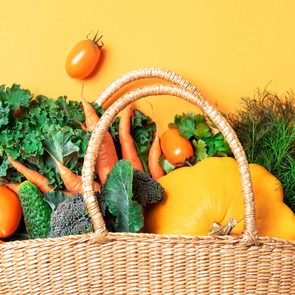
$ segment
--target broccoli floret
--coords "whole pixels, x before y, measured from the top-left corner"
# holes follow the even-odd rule
[[[94,231],[93,230],[93,226],[85,204],[83,198],[82,194],[77,194],[73,196],[60,203],[57,208],[52,215],[51,222],[51,229],[49,237],[53,238],[71,235],[77,235]]]
[[[22,207],[25,224],[26,229],[30,238],[46,238],[50,230],[50,221],[52,212],[49,206],[43,198],[42,194],[35,185],[28,181],[24,181],[20,186],[19,193],[19,199],[20,197]]]
[[[143,206],[144,206],[156,203],[163,201],[164,197],[164,189],[157,181],[150,177],[148,173],[135,169],[133,171],[133,197],[137,202]]]

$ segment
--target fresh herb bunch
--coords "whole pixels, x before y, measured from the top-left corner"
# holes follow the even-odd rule
[[[199,161],[207,157],[216,156],[226,156],[231,155],[231,151],[229,146],[220,132],[213,134],[210,129],[209,124],[214,124],[207,122],[205,116],[200,114],[186,113],[181,114],[183,115],[176,115],[174,119],[174,123],[169,124],[169,128],[177,128],[181,136],[191,141],[195,149],[195,153],[196,155],[194,161],[195,162]]]
[[[250,163],[257,163],[263,166],[267,169],[281,181],[285,194],[285,201],[290,208],[295,212],[295,100],[293,92],[289,92],[283,97],[279,97],[276,93],[272,93],[266,90],[262,91],[258,90],[253,98],[246,97],[242,99],[242,107],[234,114],[230,114],[228,118],[231,124],[235,130],[243,146]]]

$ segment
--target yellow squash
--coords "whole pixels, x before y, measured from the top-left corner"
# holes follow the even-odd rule
[[[159,183],[164,187],[166,195],[166,200],[162,203],[153,206],[145,212],[145,232],[161,234],[207,235],[212,228],[213,223],[217,223],[221,225],[226,225],[232,218],[236,219],[237,223],[231,231],[232,234],[241,234],[244,227],[244,209],[243,205],[241,181],[236,161],[232,158],[226,157],[222,158],[212,157],[201,161],[192,167],[186,167],[180,168],[158,179]],[[262,166],[255,164],[250,164],[251,177],[253,183],[256,213],[257,227],[260,236],[271,236],[291,240],[295,240],[295,215],[288,206],[283,203],[283,191],[281,187],[280,181],[271,174]]]

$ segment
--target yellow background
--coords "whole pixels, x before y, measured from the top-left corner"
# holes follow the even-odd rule
[[[116,78],[128,71],[145,67],[160,67],[169,69],[178,73],[195,84],[209,101],[216,103],[221,111],[234,111],[238,105],[241,96],[252,95],[257,87],[263,88],[270,83],[268,88],[281,92],[288,90],[295,84],[295,55],[294,20],[295,2],[291,0],[249,0],[245,1],[231,0],[187,0],[177,1],[167,0],[163,1],[157,0],[140,1],[130,0],[100,0],[82,1],[64,0],[38,1],[34,0],[18,1],[1,0],[0,23],[1,46],[0,53],[0,83],[10,85],[14,82],[30,89],[35,94],[44,94],[51,97],[66,95],[71,99],[79,99],[83,82],[68,77],[64,69],[65,58],[70,49],[90,32],[95,32],[98,28],[104,35],[103,58],[96,74],[85,81],[84,95],[90,101],[94,101],[101,91],[105,88]],[[187,104],[170,97],[151,99],[157,108],[157,115],[165,117],[161,129],[173,117],[171,112],[167,118],[167,102],[172,110],[182,111],[190,108]]]

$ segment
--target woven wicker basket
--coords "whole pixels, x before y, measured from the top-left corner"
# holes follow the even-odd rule
[[[144,78],[160,78],[170,82],[165,84],[146,86],[129,92],[116,101],[103,115],[92,134],[84,161],[83,174],[85,201],[94,226],[94,233],[53,239],[41,239],[11,242],[0,246],[1,261],[0,268],[0,294],[55,294],[131,294],[166,294],[224,294],[295,294],[295,243],[274,238],[257,236],[253,195],[248,165],[243,149],[231,127],[217,110],[202,98],[198,90],[189,83],[174,73],[158,69],[145,69],[129,73],[116,81],[102,93],[97,101],[100,105],[127,83]],[[180,97],[200,107],[204,112],[216,125],[228,142],[238,163],[242,183],[245,211],[245,227],[243,235],[239,237],[190,237],[186,236],[120,233],[108,233],[94,196],[92,187],[95,161],[104,134],[117,114],[130,103],[146,96],[164,94]]]

